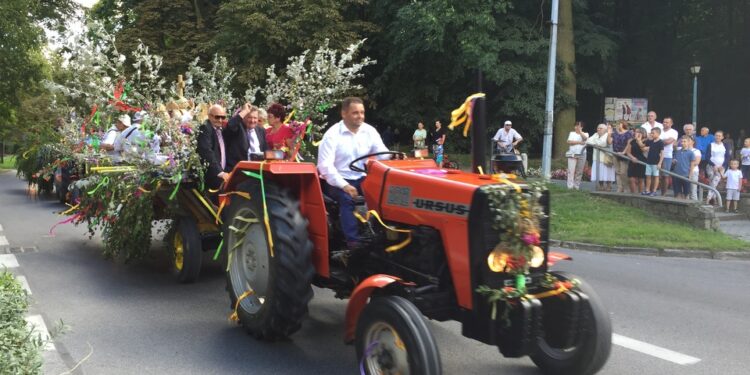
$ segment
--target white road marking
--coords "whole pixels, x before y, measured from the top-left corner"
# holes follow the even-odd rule
[[[9,244],[9,243],[5,236],[0,235],[0,246],[8,246]]]
[[[701,359],[673,351],[640,341],[614,333],[613,332],[612,341],[613,344],[645,354],[681,365],[690,365],[701,361]]]
[[[26,277],[22,275],[16,275],[15,278],[22,286],[26,291],[28,295],[31,295],[32,293]]]
[[[44,350],[56,350],[54,344],[50,341],[50,337],[49,332],[43,319],[41,315],[32,315],[25,318],[27,323],[31,328],[33,333],[37,333],[41,339],[46,341],[44,346]]]
[[[7,268],[15,268],[19,267],[19,264],[16,258],[13,254],[0,254],[0,269]]]

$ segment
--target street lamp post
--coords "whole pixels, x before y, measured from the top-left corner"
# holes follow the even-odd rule
[[[693,90],[692,113],[692,122],[695,129],[697,129],[698,124],[697,123],[697,97],[698,79],[698,75],[700,72],[701,66],[696,64],[690,68],[690,72],[692,73],[694,78],[693,81]]]

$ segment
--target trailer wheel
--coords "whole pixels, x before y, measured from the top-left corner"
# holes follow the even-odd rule
[[[574,339],[572,345],[566,342],[568,338],[561,335],[559,328],[566,312],[561,308],[562,304],[551,298],[542,300],[544,308],[543,329],[542,337],[538,338],[536,352],[530,356],[532,360],[545,374],[566,375],[585,375],[594,374],[602,368],[608,359],[611,349],[612,330],[609,315],[594,290],[586,283],[581,281],[579,287],[582,293],[588,297],[588,302],[581,306],[580,318],[578,333]],[[552,272],[560,280],[580,279],[570,274],[562,272]]]
[[[191,283],[197,280],[200,272],[202,260],[202,243],[197,223],[192,217],[183,216],[177,219],[176,225],[171,237],[172,271],[179,283]]]
[[[301,215],[298,199],[288,191],[266,181],[265,193],[273,244],[272,255],[263,218],[264,214],[261,188],[258,181],[248,180],[238,186],[239,191],[249,193],[250,199],[239,196],[232,197],[231,202],[225,209],[224,236],[228,260],[227,284],[232,308],[236,310],[241,325],[251,334],[257,338],[271,341],[289,336],[301,328],[301,322],[308,311],[308,304],[313,296],[311,284],[315,271],[311,260],[313,245],[308,236],[306,219]]]
[[[434,338],[419,310],[411,302],[401,297],[393,296],[373,297],[362,312],[357,323],[355,338],[355,344],[361,373],[370,375],[383,374],[424,374],[437,375],[442,373],[440,355]]]

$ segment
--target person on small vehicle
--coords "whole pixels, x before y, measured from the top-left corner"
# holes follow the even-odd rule
[[[349,168],[350,163],[356,159],[368,154],[388,151],[376,129],[365,122],[365,109],[362,99],[355,97],[349,97],[342,100],[341,111],[342,120],[332,126],[325,132],[318,151],[318,170],[322,178],[327,182],[324,186],[324,193],[338,202],[341,224],[347,244],[351,249],[361,247],[357,221],[353,213],[355,205],[353,199],[362,193],[361,184],[366,174],[354,171]]]
[[[493,138],[497,145],[496,147],[499,152],[504,153],[514,153],[514,149],[518,143],[523,140],[522,136],[514,129],[512,127],[512,121],[505,121],[503,128],[499,129]]]

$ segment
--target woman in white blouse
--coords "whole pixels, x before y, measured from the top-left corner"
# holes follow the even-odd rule
[[[592,160],[592,174],[591,181],[598,181],[597,190],[611,191],[611,185],[615,178],[614,163],[613,156],[594,148]],[[611,126],[602,123],[598,125],[596,133],[587,140],[587,144],[605,148],[609,148],[612,142],[611,134],[612,130]]]
[[[717,131],[714,135],[714,142],[710,143],[707,150],[708,166],[706,167],[709,180],[712,187],[716,188],[723,177],[731,157],[729,148],[723,143],[724,135],[722,131]],[[714,197],[714,192],[709,190],[706,200],[707,205]]]
[[[586,142],[589,134],[582,131],[584,125],[582,121],[577,121],[574,126],[574,131],[570,132],[567,142],[569,148],[566,154],[568,163],[567,178],[567,188],[579,190],[582,177],[584,166],[586,162]]]

